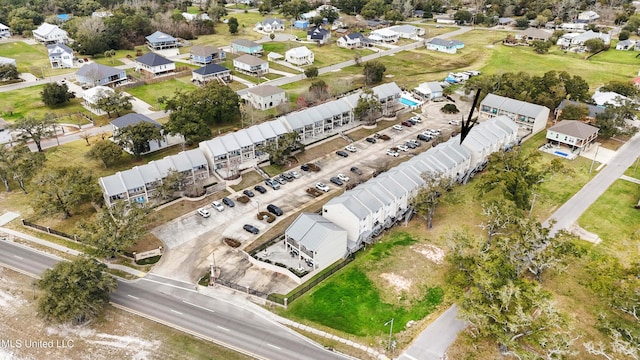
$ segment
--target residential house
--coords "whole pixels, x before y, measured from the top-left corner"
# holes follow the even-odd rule
[[[225,84],[233,80],[230,70],[218,64],[210,63],[198,69],[192,71],[192,79],[191,81],[202,85],[214,80],[220,81]]]
[[[324,44],[328,43],[328,42],[331,37],[331,31],[324,29],[320,27],[315,27],[314,29],[310,30],[307,31],[307,40],[315,42],[319,44]]]
[[[547,130],[546,138],[548,142],[557,145],[565,145],[571,148],[572,153],[579,155],[584,150],[585,150],[595,141],[598,136],[599,128],[576,120],[562,120]]]
[[[341,37],[337,40],[337,45],[344,48],[353,49],[367,47],[371,46],[371,40],[366,37],[361,33],[357,32],[353,32],[355,33],[350,33],[345,35]]]
[[[498,17],[497,25],[500,26],[507,26],[514,25],[516,20],[514,18],[510,17],[500,17],[499,19]]]
[[[105,86],[98,85],[89,89],[85,90],[82,95],[83,101],[83,105],[89,108],[94,111],[99,112],[101,111],[92,108],[95,106],[100,99],[107,97],[111,95],[115,92],[112,88]]]
[[[211,63],[218,63],[226,59],[226,53],[222,49],[211,46],[207,46],[193,45],[190,50],[190,59],[192,63],[204,65]]]
[[[413,10],[412,12],[412,16],[416,18],[423,18],[425,13],[423,10]]]
[[[385,20],[375,19],[370,19],[372,20],[367,20],[366,23],[367,27],[372,30],[381,28],[389,26],[390,22]]]
[[[556,30],[568,31],[573,32],[584,32],[586,29],[586,25],[588,24],[582,23],[562,23],[562,24],[555,26],[555,23],[554,25]]]
[[[142,122],[150,123],[159,129],[162,129],[162,125],[159,123],[142,114],[134,113],[130,113],[113,120],[110,123],[112,127],[112,136],[114,140],[123,129],[129,126],[133,126]],[[143,154],[149,153],[163,149],[169,145],[166,136],[163,139],[158,141],[154,140],[148,142],[147,149]],[[131,154],[130,146],[124,146],[123,149]]]
[[[413,93],[422,99],[427,100],[433,100],[438,99],[443,97],[443,89],[439,82],[426,82],[419,84],[419,86],[413,89]]]
[[[307,20],[302,19],[300,20],[296,20],[294,23],[294,27],[298,29],[302,29],[305,30],[309,28],[309,21]]]
[[[368,37],[369,40],[375,43],[394,43],[398,41],[400,37],[398,33],[388,28],[382,28],[371,31]]]
[[[10,65],[17,66],[16,60],[12,58],[2,57],[0,57],[0,65]]]
[[[105,86],[110,85],[112,86],[127,80],[126,70],[111,67],[97,63],[90,63],[88,64],[84,64],[81,68],[76,71],[75,76],[76,80],[80,83],[91,87],[101,85]]]
[[[318,15],[318,12],[314,10],[313,10],[306,13],[301,14],[300,17],[303,20],[307,20],[307,21],[312,19]]]
[[[246,74],[254,76],[262,76],[269,73],[269,65],[267,61],[263,60],[256,56],[245,54],[233,60],[233,64],[236,71],[239,71]]]
[[[50,62],[50,64],[53,69],[72,68],[75,64],[74,59],[73,50],[64,44],[62,43],[55,43],[47,46],[48,55]]]
[[[595,21],[599,19],[601,17],[594,11],[588,10],[590,11],[585,11],[578,14],[578,17],[577,22],[580,23],[590,23]]]
[[[626,101],[631,101],[631,99],[623,95],[619,94],[615,92],[602,92],[597,89],[591,99],[599,106],[604,107],[608,106],[618,107],[622,105]]]
[[[314,60],[314,53],[305,46],[293,48],[285,52],[285,61],[286,61],[292,64],[300,66],[313,64]]]
[[[178,46],[178,40],[174,37],[168,34],[158,31],[157,31],[152,34],[146,37],[146,43],[149,48],[153,51],[175,48],[179,47]]]
[[[234,53],[243,53],[253,55],[261,55],[263,52],[263,46],[253,41],[248,40],[244,39],[237,39],[232,41],[231,48]]]
[[[139,57],[135,59],[135,70],[139,72],[141,71],[147,73],[151,75],[156,76],[176,71],[176,66],[174,62],[153,52],[150,52]]]
[[[636,42],[633,40],[626,39],[628,40],[619,41],[616,45],[616,50],[630,50],[634,48]]]
[[[523,129],[534,134],[544,129],[549,117],[550,109],[546,107],[489,93],[480,104],[480,117],[485,119],[503,115],[508,117]]]
[[[265,32],[269,33],[276,32],[280,32],[285,30],[285,23],[283,20],[275,18],[267,18],[260,22],[255,25],[256,30]]]
[[[596,32],[590,30],[583,33],[570,33],[562,35],[558,40],[557,44],[560,48],[565,49],[571,49],[572,51],[576,51],[581,52],[586,50],[585,44],[588,40],[597,39],[601,39],[605,45],[609,45],[611,39],[609,34]]]
[[[36,40],[45,44],[63,43],[67,43],[69,40],[68,33],[60,28],[56,25],[50,24],[45,22],[40,25],[36,30],[33,30],[32,34]]]
[[[124,201],[130,204],[143,204],[158,196],[157,189],[172,172],[177,172],[183,175],[187,185],[208,179],[210,175],[208,163],[203,153],[198,148],[193,150],[183,151],[175,155],[171,155],[159,160],[154,160],[146,164],[108,176],[99,178],[99,184],[102,190],[105,203],[109,208],[119,201]]]
[[[7,38],[11,37],[11,31],[9,27],[1,23],[0,24],[0,38]]]
[[[440,15],[436,15],[433,17],[436,23],[437,24],[454,25],[456,24],[456,20],[452,18],[453,17],[449,14],[444,14]]]
[[[528,43],[536,40],[543,41],[547,41],[552,36],[552,32],[544,29],[540,29],[532,27],[526,29],[519,32],[515,35],[515,40],[523,41]]]
[[[426,45],[427,50],[433,50],[447,53],[451,54],[455,54],[458,49],[464,48],[464,43],[460,41],[456,40],[446,40],[438,38],[432,38]]]
[[[207,13],[202,13],[194,14],[183,12],[182,15],[185,19],[187,22],[198,21],[210,21],[212,20]]]
[[[343,229],[320,215],[313,213],[301,213],[285,231],[285,238],[284,242],[287,250],[301,261],[304,261],[315,269],[323,269],[341,259],[346,255],[347,249],[347,232]]]
[[[278,105],[287,101],[285,91],[275,86],[269,85],[260,85],[248,89],[246,95],[244,95],[244,99],[248,101],[255,109],[265,110],[278,106]]]
[[[284,59],[284,56],[281,54],[273,52],[271,52],[267,55],[267,59],[270,61],[275,61],[279,60]]]
[[[413,40],[418,40],[425,35],[425,29],[420,27],[413,26],[413,25],[406,24],[404,25],[397,25],[389,27],[388,29],[397,33],[400,38],[412,39]]]
[[[555,120],[557,121],[561,115],[565,107],[569,105],[575,106],[579,106],[588,109],[588,114],[584,118],[580,119],[570,119],[573,120],[578,120],[589,123],[592,123],[596,121],[596,116],[601,113],[605,112],[605,107],[593,105],[565,99],[563,99],[554,112],[555,114]]]
[[[94,11],[93,13],[92,11],[91,17],[102,18],[112,17],[114,15],[109,11]]]

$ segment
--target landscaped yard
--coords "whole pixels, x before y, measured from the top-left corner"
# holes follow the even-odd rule
[[[43,74],[50,66],[46,46],[39,44],[33,45],[29,45],[21,41],[14,41],[0,44],[0,56],[16,59],[17,68],[19,72],[27,72],[32,73],[36,76],[40,77],[44,77],[48,76],[48,73]]]
[[[178,90],[185,91],[192,91],[198,88],[190,82],[191,77],[189,75],[185,77],[177,78],[150,84],[140,86],[126,90],[127,93],[144,101],[153,107],[164,109],[164,106],[158,102],[161,97],[166,97],[171,98]]]

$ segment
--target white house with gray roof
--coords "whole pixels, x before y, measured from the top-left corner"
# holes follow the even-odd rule
[[[314,213],[302,213],[295,220],[285,231],[285,245],[288,251],[292,252],[302,261],[313,263],[314,269],[322,269],[343,258],[347,253],[347,234],[345,230],[319,215]]]
[[[0,24],[0,38],[7,38],[11,37],[11,31],[9,27],[1,23]]]
[[[269,85],[262,85],[250,88],[243,97],[243,98],[251,104],[255,109],[266,110],[275,107],[287,101],[285,91],[275,86]]]
[[[479,115],[483,118],[489,118],[501,115],[505,115],[514,121],[518,125],[525,130],[534,134],[545,129],[549,117],[550,109],[544,106],[534,104],[501,96],[493,94],[489,94],[481,101],[479,109]]]
[[[111,67],[96,63],[92,63],[88,64],[84,64],[81,68],[76,71],[75,76],[76,79],[79,83],[90,86],[100,86],[115,85],[123,81],[127,80],[127,76],[125,70]]]
[[[175,62],[172,61],[162,56],[152,52],[151,52],[138,57],[135,60],[135,70],[139,72],[144,72],[154,76],[156,76],[175,71],[176,67]]]
[[[262,21],[255,24],[255,29],[259,31],[263,31],[269,33],[276,32],[280,32],[285,30],[285,24],[283,20],[275,18],[267,18]]]
[[[460,41],[456,40],[452,40],[446,39],[448,40],[437,38],[433,38],[426,44],[426,48],[429,50],[439,51],[451,54],[455,54],[458,49],[464,48],[464,43]]]
[[[62,43],[56,43],[47,46],[47,50],[50,63],[53,69],[72,68],[75,64],[74,59],[73,50],[64,44]]]
[[[168,156],[162,159],[151,161],[147,164],[135,167],[109,176],[101,177],[99,182],[106,205],[111,207],[118,201],[125,201],[129,203],[145,203],[157,196],[157,189],[172,171],[183,174],[187,184],[205,180],[210,176],[207,160],[199,149],[194,149]]]
[[[418,27],[408,24],[402,25],[397,25],[387,28],[392,31],[397,33],[400,38],[412,39],[413,40],[418,40],[425,35],[425,28]]]
[[[113,120],[110,123],[112,127],[112,135],[115,139],[121,130],[129,126],[134,126],[142,122],[149,123],[162,130],[162,125],[154,120],[142,114],[134,113],[130,113]],[[148,146],[148,150],[142,154],[145,154],[160,150],[169,146],[168,140],[165,135],[162,140],[157,141],[155,140],[149,141]],[[124,150],[131,153],[130,149],[124,146]]]
[[[37,29],[33,30],[32,34],[36,40],[42,43],[46,44],[61,43],[65,43],[69,42],[69,38],[67,32],[56,25],[50,24],[45,22],[40,25]]]
[[[169,49],[178,47],[178,39],[168,34],[158,31],[157,31],[152,34],[146,37],[146,43],[149,48],[154,51],[161,50]]]
[[[441,85],[437,82],[426,82],[419,84],[419,86],[413,89],[413,93],[422,99],[427,100],[435,100],[443,97],[443,89]]]
[[[562,144],[570,147],[572,152],[578,154],[589,147],[598,137],[599,128],[576,120],[562,120],[547,130],[546,138],[548,142],[559,145]]]

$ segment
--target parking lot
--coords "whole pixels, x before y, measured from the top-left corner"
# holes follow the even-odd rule
[[[391,157],[386,154],[387,150],[402,144],[411,139],[416,139],[416,135],[428,128],[441,130],[443,138],[447,139],[454,127],[447,124],[451,118],[460,119],[461,115],[443,115],[439,110],[445,103],[433,103],[425,106],[426,113],[422,114],[422,122],[410,127],[403,126],[402,130],[388,129],[378,132],[392,137],[386,141],[378,140],[374,143],[368,143],[364,139],[356,141],[351,145],[356,146],[356,152],[348,152],[348,157],[337,156],[334,150],[314,162],[322,168],[319,172],[306,172],[296,169],[300,173],[301,177],[285,184],[275,191],[268,186],[265,194],[258,193],[245,204],[237,202],[234,208],[227,207],[220,212],[209,206],[210,217],[204,218],[195,211],[160,226],[152,230],[153,234],[163,241],[166,247],[166,251],[159,264],[154,268],[153,273],[182,281],[194,282],[205,273],[213,262],[221,269],[220,276],[225,280],[265,292],[274,292],[285,293],[298,285],[285,276],[261,269],[251,264],[242,252],[225,244],[222,240],[226,237],[240,241],[242,248],[258,237],[244,230],[243,225],[250,224],[258,228],[262,233],[288,215],[293,213],[315,201],[320,202],[326,201],[327,195],[314,198],[306,193],[307,188],[314,187],[317,182],[323,182],[330,187],[329,195],[344,188],[330,182],[330,178],[342,173],[356,180],[357,176],[348,170],[355,165],[367,175],[390,161]],[[284,215],[271,224],[256,219],[257,211],[266,211],[267,205],[272,203],[284,210]],[[399,152],[400,159],[428,149],[432,144],[423,142],[420,147]],[[243,191],[228,196],[235,200]],[[466,113],[460,104],[456,104],[461,109],[461,114]]]

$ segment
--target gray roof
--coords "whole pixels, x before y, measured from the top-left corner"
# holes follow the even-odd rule
[[[377,86],[372,89],[373,91],[381,100],[392,97],[399,97],[403,90],[394,82],[390,82],[392,83],[387,83]]]
[[[564,99],[563,99],[557,108],[558,110],[562,110],[568,105],[585,107],[588,108],[589,112],[588,116],[592,118],[594,118],[599,114],[604,112],[606,108],[595,105],[589,104],[588,104],[570,100]],[[575,119],[573,120],[577,120],[579,119]]]
[[[117,128],[123,128],[130,125],[134,125],[143,122],[147,122],[153,124],[157,127],[162,127],[159,123],[142,114],[134,113],[130,113],[115,119],[109,123],[113,124]]]
[[[318,27],[308,31],[307,34],[310,38],[312,40],[321,40],[325,38],[330,32],[320,27]]]
[[[325,206],[329,206],[339,204],[341,204],[357,217],[359,219],[365,219],[371,212],[359,201],[355,197],[351,196],[351,191],[347,191],[340,196],[334,198],[327,202]]]
[[[262,45],[250,40],[244,39],[237,39],[232,41],[232,44],[238,45],[240,46],[252,48],[253,47],[262,47]]]
[[[549,128],[548,131],[553,131],[564,134],[574,137],[578,139],[586,139],[593,135],[598,133],[599,129],[596,127],[587,124],[580,121],[572,120],[562,120],[555,125]]]
[[[75,76],[81,76],[90,77],[98,79],[102,79],[122,74],[125,70],[114,68],[97,63],[89,63],[91,64],[86,64],[76,71]]]
[[[452,47],[457,46],[464,45],[461,41],[455,40],[446,40],[438,38],[434,38],[428,42],[432,44],[445,47]]]
[[[248,89],[248,92],[262,97],[269,96],[277,94],[282,93],[285,91],[275,86],[269,85],[262,85],[260,86],[253,87]]]
[[[152,34],[146,37],[147,38],[145,39],[151,43],[160,42],[175,42],[178,40],[177,39],[170,35],[159,31],[157,31]]]
[[[285,234],[297,241],[306,248],[311,251],[315,251],[328,244],[339,235],[335,233],[343,233],[342,237],[346,237],[346,232],[345,230],[319,215],[314,213],[303,213],[297,217],[291,225],[286,229]]]
[[[126,193],[127,189],[121,179],[119,173],[109,176],[101,177],[99,181],[107,196],[111,196],[119,194]]]
[[[333,117],[352,110],[352,106],[342,98],[328,102],[309,108],[288,114],[280,118],[287,123],[291,129],[299,129],[304,127]]]
[[[547,108],[543,106],[529,103],[493,94],[488,94],[481,103],[481,106],[488,106],[502,110],[511,113],[525,116],[535,118],[542,112]]]
[[[214,156],[221,156],[231,152],[239,150],[243,147],[248,147],[285,134],[289,132],[283,124],[278,120],[273,120],[243,129],[208,140],[201,142],[204,146],[208,148],[210,152]]]
[[[211,46],[206,46],[194,45],[190,50],[190,54],[198,56],[202,56],[204,57],[222,52],[222,50],[218,48]]]
[[[280,25],[284,25],[284,21],[280,19],[274,18],[267,18],[261,22],[264,25],[273,24]]]
[[[398,25],[390,27],[389,29],[394,31],[396,32],[409,33],[413,33],[420,29],[420,28],[417,27],[412,25],[406,24],[402,25]]]
[[[173,63],[174,62],[157,54],[152,52],[143,55],[135,59],[135,61],[143,64],[149,66],[153,67],[158,66],[165,65]]]
[[[267,63],[268,62],[256,56],[246,54],[234,59],[234,62],[239,62],[247,64],[253,66],[257,65],[261,65],[265,63]]]
[[[519,35],[529,38],[546,40],[550,38],[553,34],[551,32],[543,29],[533,28],[534,27],[530,27],[520,32]]]
[[[47,45],[48,55],[51,56],[60,56],[63,52],[73,54],[73,50],[66,45],[62,43],[55,43],[57,44]]]
[[[230,70],[220,65],[216,64],[210,63],[198,69],[194,70],[193,69],[193,73],[199,74],[204,76],[207,75],[217,74],[218,73],[229,72]]]

